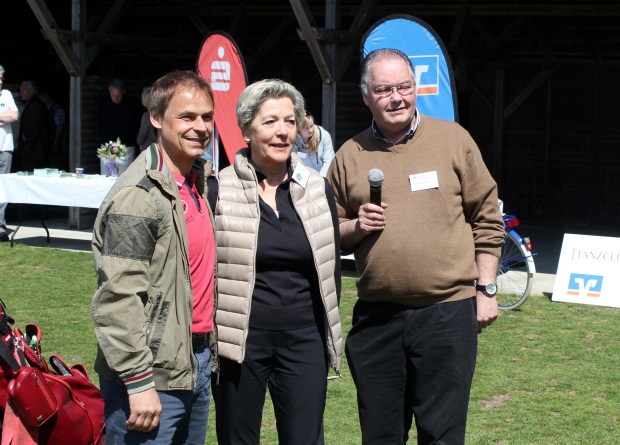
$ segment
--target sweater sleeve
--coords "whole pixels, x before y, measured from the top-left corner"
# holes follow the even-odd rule
[[[94,295],[91,305],[91,312],[98,344],[110,368],[115,371],[125,384],[130,395],[154,387],[152,371],[153,356],[147,344],[148,321],[144,310],[150,284],[149,264],[157,243],[159,223],[156,206],[149,192],[139,187],[127,187],[121,189],[101,208],[94,233],[92,245],[99,288]]]
[[[470,136],[466,152],[466,161],[462,193],[464,213],[472,228],[476,252],[482,252],[491,254],[497,257],[501,257],[501,248],[504,242],[505,233],[502,215],[499,209],[497,185],[486,166],[479,149]]]
[[[340,148],[340,149],[333,159],[331,163],[326,177],[332,189],[335,200],[337,213],[340,223],[353,219],[357,216],[350,212],[348,212],[348,200],[346,182],[346,170],[344,166],[344,155],[348,142]]]

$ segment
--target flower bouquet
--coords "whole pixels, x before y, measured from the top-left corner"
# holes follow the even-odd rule
[[[110,176],[116,177],[119,173],[119,165],[124,165],[127,161],[127,147],[121,143],[120,138],[116,138],[118,140],[105,143],[97,150],[98,156],[101,160],[101,175]]]

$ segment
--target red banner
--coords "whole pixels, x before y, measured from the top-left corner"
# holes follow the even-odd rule
[[[239,96],[247,85],[247,75],[243,59],[235,42],[225,32],[215,31],[205,36],[197,62],[197,71],[199,75],[208,81],[213,91],[215,103],[214,108],[214,122],[230,163],[232,164],[236,151],[248,145],[244,142],[240,129],[237,124],[235,110]]]

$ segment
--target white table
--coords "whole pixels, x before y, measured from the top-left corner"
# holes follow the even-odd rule
[[[9,174],[0,174],[0,202],[23,204],[53,205],[71,207],[98,208],[115,181],[116,177],[106,177],[98,175],[91,175],[64,177],[56,177]],[[11,247],[13,244],[13,239],[21,224],[21,213],[20,220],[11,238]],[[42,218],[42,224],[47,233],[47,240],[49,244],[49,232]]]
[[[0,202],[65,206],[70,207],[98,208],[117,178],[97,175],[85,175],[81,177],[74,176],[70,177],[56,177],[8,174],[1,174],[0,179]]]

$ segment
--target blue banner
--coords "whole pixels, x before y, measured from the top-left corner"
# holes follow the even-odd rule
[[[417,90],[417,107],[421,113],[446,120],[458,121],[457,99],[453,74],[450,61],[442,41],[432,28],[423,21],[411,16],[403,15],[396,15],[387,17],[373,25],[363,38],[361,44],[361,55],[362,59],[375,50],[385,48],[393,48],[401,51],[409,57],[415,69]]]

